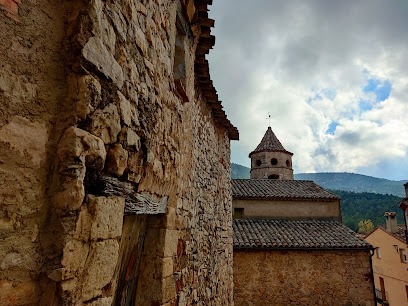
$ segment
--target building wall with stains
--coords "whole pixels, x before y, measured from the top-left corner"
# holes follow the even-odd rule
[[[208,64],[204,57],[214,39],[209,33],[214,22],[207,18],[207,1],[146,0],[142,1],[73,1],[0,1],[2,29],[0,36],[0,173],[1,177],[0,202],[2,206],[0,214],[0,305],[71,305],[75,304],[108,305],[114,303],[118,305],[228,304],[232,304],[232,246],[230,164],[230,139],[237,139],[237,132],[227,119],[208,77]],[[129,198],[119,195],[109,196],[99,192],[100,186],[91,185],[94,174],[110,178],[148,199],[164,199],[166,203],[165,213],[123,215]]]
[[[369,250],[337,250],[333,251],[327,250],[234,250],[234,299],[236,305],[374,305],[374,298],[369,257]]]

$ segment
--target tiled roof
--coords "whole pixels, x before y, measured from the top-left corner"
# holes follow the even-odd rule
[[[359,235],[344,225],[337,221],[311,220],[285,220],[263,219],[233,219],[233,229],[234,249],[241,249],[309,249],[363,249],[372,248],[371,244],[359,237]]]
[[[378,228],[380,228],[396,238],[402,241],[402,242],[406,242],[405,235],[405,226],[401,225],[398,225],[398,231],[395,233],[391,233],[386,230],[386,225],[379,225]]]
[[[338,196],[326,190],[312,181],[294,180],[282,180],[260,179],[232,179],[232,193],[234,199],[252,198],[263,199],[299,199],[322,200],[333,200],[340,199]]]
[[[249,156],[250,158],[253,153],[267,151],[274,151],[285,152],[290,154],[293,155],[292,153],[287,151],[283,146],[275,135],[270,126],[268,128],[263,138],[255,150],[250,153]]]

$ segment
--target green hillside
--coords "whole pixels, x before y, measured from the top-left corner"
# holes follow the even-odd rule
[[[234,179],[249,179],[250,177],[250,168],[238,164],[232,163],[231,164],[231,178]]]
[[[348,191],[361,192],[366,192],[382,194],[393,194],[401,197],[405,196],[404,184],[408,180],[400,181],[395,181],[384,179],[353,173],[299,173],[301,174],[295,174],[295,180],[311,180],[327,189]]]
[[[397,204],[403,199],[400,197],[392,195],[387,195],[363,192],[364,193],[359,193],[336,190],[329,190],[341,197],[342,201],[341,201],[343,220],[344,224],[354,230],[358,228],[358,223],[362,220],[372,220],[374,227],[385,223],[385,219],[383,213],[388,210],[392,211],[397,213],[398,223],[404,223],[402,211]],[[394,208],[390,209],[393,205],[397,205]]]

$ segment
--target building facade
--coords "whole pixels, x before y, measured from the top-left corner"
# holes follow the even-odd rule
[[[251,179],[232,179],[234,250],[234,299],[236,305],[374,305],[374,289],[370,257],[372,246],[347,227],[342,224],[340,198],[311,181],[294,181],[291,158],[293,154],[285,150],[269,126],[261,142],[251,154]]]
[[[380,304],[389,305],[408,305],[408,267],[407,260],[408,248],[405,239],[405,226],[397,225],[397,218],[395,212],[390,212],[385,214],[386,220],[386,225],[378,227],[365,238],[367,241],[375,247],[375,256],[373,256],[373,268],[377,300]]]
[[[215,21],[208,17],[208,5],[212,1],[172,0],[112,1],[92,0],[66,1],[60,0],[12,0],[0,2],[0,235],[0,305],[140,305],[211,304],[224,305],[233,303],[231,192],[230,177],[230,140],[238,139],[238,131],[228,120],[211,81],[206,55],[215,43],[215,37],[210,34]]]

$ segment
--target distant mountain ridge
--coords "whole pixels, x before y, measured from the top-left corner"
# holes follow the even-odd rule
[[[403,184],[408,181],[408,180],[395,181],[386,179],[379,178],[353,173],[340,173],[335,172],[331,173],[303,173],[295,174],[294,177],[297,180],[311,180],[327,189],[360,192],[365,192],[381,194],[390,194],[405,198],[405,192]],[[250,178],[250,168],[233,163],[231,165],[231,178]]]

